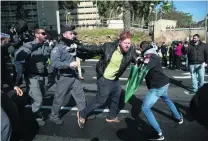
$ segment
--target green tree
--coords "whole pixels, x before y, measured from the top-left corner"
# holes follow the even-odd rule
[[[97,1],[98,12],[100,17],[103,18],[110,18],[115,17],[120,14],[122,13],[122,9],[123,5],[122,1]]]
[[[61,9],[65,11],[65,16],[67,20],[68,22],[69,20],[70,25],[74,19],[73,16],[69,15],[68,16],[68,12],[70,12],[70,11],[78,8],[78,4],[81,2],[78,1],[58,1],[59,10],[60,9]]]
[[[132,21],[137,23],[143,20],[144,21],[147,23],[148,23],[148,19],[150,10],[149,8],[151,3],[153,3],[155,6],[159,4],[161,2],[159,1],[127,1],[129,2],[123,1],[97,1],[99,16],[103,18],[108,18],[115,17],[122,13],[123,10],[123,15],[125,27],[126,29],[126,25],[131,26],[131,23]]]
[[[186,13],[181,11],[177,11],[175,10],[170,12],[164,13],[163,17],[164,19],[175,20],[177,21],[177,27],[189,27],[192,23],[193,25],[192,15],[189,14],[191,13]]]
[[[58,1],[59,9],[70,10],[76,9],[78,7],[79,1]]]
[[[130,30],[131,24],[131,12],[132,6],[128,0],[124,0],[123,3],[123,16],[124,30]]]

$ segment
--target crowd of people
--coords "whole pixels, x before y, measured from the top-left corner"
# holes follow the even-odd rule
[[[75,26],[63,26],[61,29],[60,40],[56,40],[50,39],[45,29],[39,27],[34,30],[31,36],[31,40],[22,40],[13,27],[11,30],[12,34],[1,34],[1,49],[5,51],[2,54],[2,76],[1,81],[13,87],[19,96],[23,95],[20,85],[22,81],[23,75],[27,87],[27,91],[24,95],[28,95],[32,100],[32,112],[39,126],[44,126],[45,122],[41,107],[43,102],[43,96],[46,90],[45,86],[55,81],[56,85],[55,93],[49,119],[56,124],[64,124],[59,114],[61,107],[67,94],[71,94],[75,100],[78,108],[77,117],[78,126],[82,129],[84,128],[88,117],[91,112],[97,108],[104,105],[107,99],[109,99],[109,114],[106,118],[106,122],[111,123],[115,122],[120,123],[118,116],[119,110],[119,105],[121,94],[121,87],[119,78],[131,63],[138,65],[140,63],[146,64],[149,71],[145,77],[147,86],[149,90],[144,98],[142,106],[142,110],[149,123],[155,130],[157,134],[153,136],[149,136],[148,139],[155,140],[165,140],[162,131],[153,114],[151,108],[157,101],[160,97],[166,103],[172,112],[174,117],[179,124],[183,124],[183,117],[168,96],[169,78],[164,74],[160,58],[157,51],[158,49],[152,42],[144,41],[137,47],[133,46],[131,41],[133,34],[129,31],[122,31],[118,39],[112,42],[108,42],[101,45],[93,45],[83,44],[76,39]],[[193,36],[193,41],[187,42],[183,44],[180,42],[173,44],[169,58],[174,57],[169,60],[176,60],[176,68],[180,69],[181,60],[182,54],[186,55],[188,67],[189,65],[192,78],[193,88],[192,94],[196,92],[199,88],[203,86],[204,82],[205,67],[208,62],[208,50],[206,45],[200,41],[200,37],[197,34]],[[97,86],[98,92],[92,101],[86,102],[84,91],[80,80],[84,79],[81,74],[80,63],[77,58],[85,59],[89,59],[97,55],[101,56],[96,66],[97,80]],[[2,141],[9,141],[13,128],[10,124],[10,115],[6,112],[7,107],[2,104],[1,109],[2,112],[1,117],[4,122],[1,129],[2,137]],[[14,66],[14,77],[12,80],[6,65],[8,57]],[[167,49],[163,43],[161,50],[163,57],[163,65],[167,67]],[[2,99],[9,96],[2,92]],[[170,63],[170,67],[174,67],[174,63]],[[197,80],[197,75],[199,78],[199,86]],[[24,35],[23,39],[27,38]],[[46,82],[48,76],[48,82]]]

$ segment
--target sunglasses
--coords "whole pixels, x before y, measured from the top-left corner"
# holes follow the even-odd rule
[[[47,32],[41,32],[37,34],[42,34],[44,36],[48,35],[45,33]]]

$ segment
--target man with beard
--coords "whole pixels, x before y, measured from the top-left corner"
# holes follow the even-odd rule
[[[85,108],[86,104],[83,88],[81,84],[81,83],[77,77],[76,70],[78,66],[78,64],[76,61],[76,49],[77,45],[75,44],[74,43],[75,33],[74,35],[75,26],[65,26],[61,28],[61,37],[60,41],[51,52],[51,63],[52,67],[56,70],[57,74],[56,83],[56,87],[55,94],[52,107],[52,111],[50,116],[50,120],[56,124],[63,124],[63,122],[59,117],[59,112],[62,105],[67,94],[71,93],[76,102],[79,111],[83,110]]]
[[[190,95],[194,95],[198,90],[198,88],[202,87],[204,85],[205,69],[206,65],[207,67],[208,59],[208,49],[207,45],[200,40],[200,36],[197,34],[196,33],[193,37],[193,41],[191,41],[187,50],[188,60],[192,81],[192,92],[187,93]]]
[[[121,76],[132,61],[136,62],[136,48],[131,44],[131,40],[133,36],[132,32],[127,31],[123,31],[120,35],[118,40],[111,42],[104,43],[104,44],[99,46],[91,45],[81,45],[77,47],[78,51],[85,51],[89,53],[90,54],[96,54],[101,56],[101,58],[97,64],[96,66],[97,78],[97,85],[98,93],[94,99],[87,105],[87,107],[77,112],[78,122],[78,124],[80,128],[84,128],[87,116],[94,110],[99,107],[104,105],[107,99],[109,98],[110,111],[108,116],[106,118],[106,122],[111,123],[116,123],[120,122],[117,115],[118,115],[119,111],[119,104],[121,92],[121,86],[119,81],[119,77]]]
[[[34,40],[26,43],[17,50],[16,55],[16,60],[19,61],[25,61],[25,72],[27,80],[26,81],[27,88],[29,89],[29,95],[33,100],[32,107],[32,111],[39,125],[40,126],[46,125],[42,114],[40,110],[40,108],[42,104],[44,90],[45,84],[45,77],[47,77],[47,62],[50,52],[50,48],[49,48],[47,43],[45,43],[47,35],[44,28],[36,28],[34,32]]]

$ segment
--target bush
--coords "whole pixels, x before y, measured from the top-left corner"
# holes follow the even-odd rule
[[[79,39],[87,43],[98,44],[112,41],[118,38],[118,37],[122,30],[114,29],[98,28],[96,29],[77,29],[78,36],[78,40]],[[141,41],[146,40],[150,40],[150,37],[143,32],[139,31],[133,31],[134,35],[132,42],[136,45],[138,45]]]

